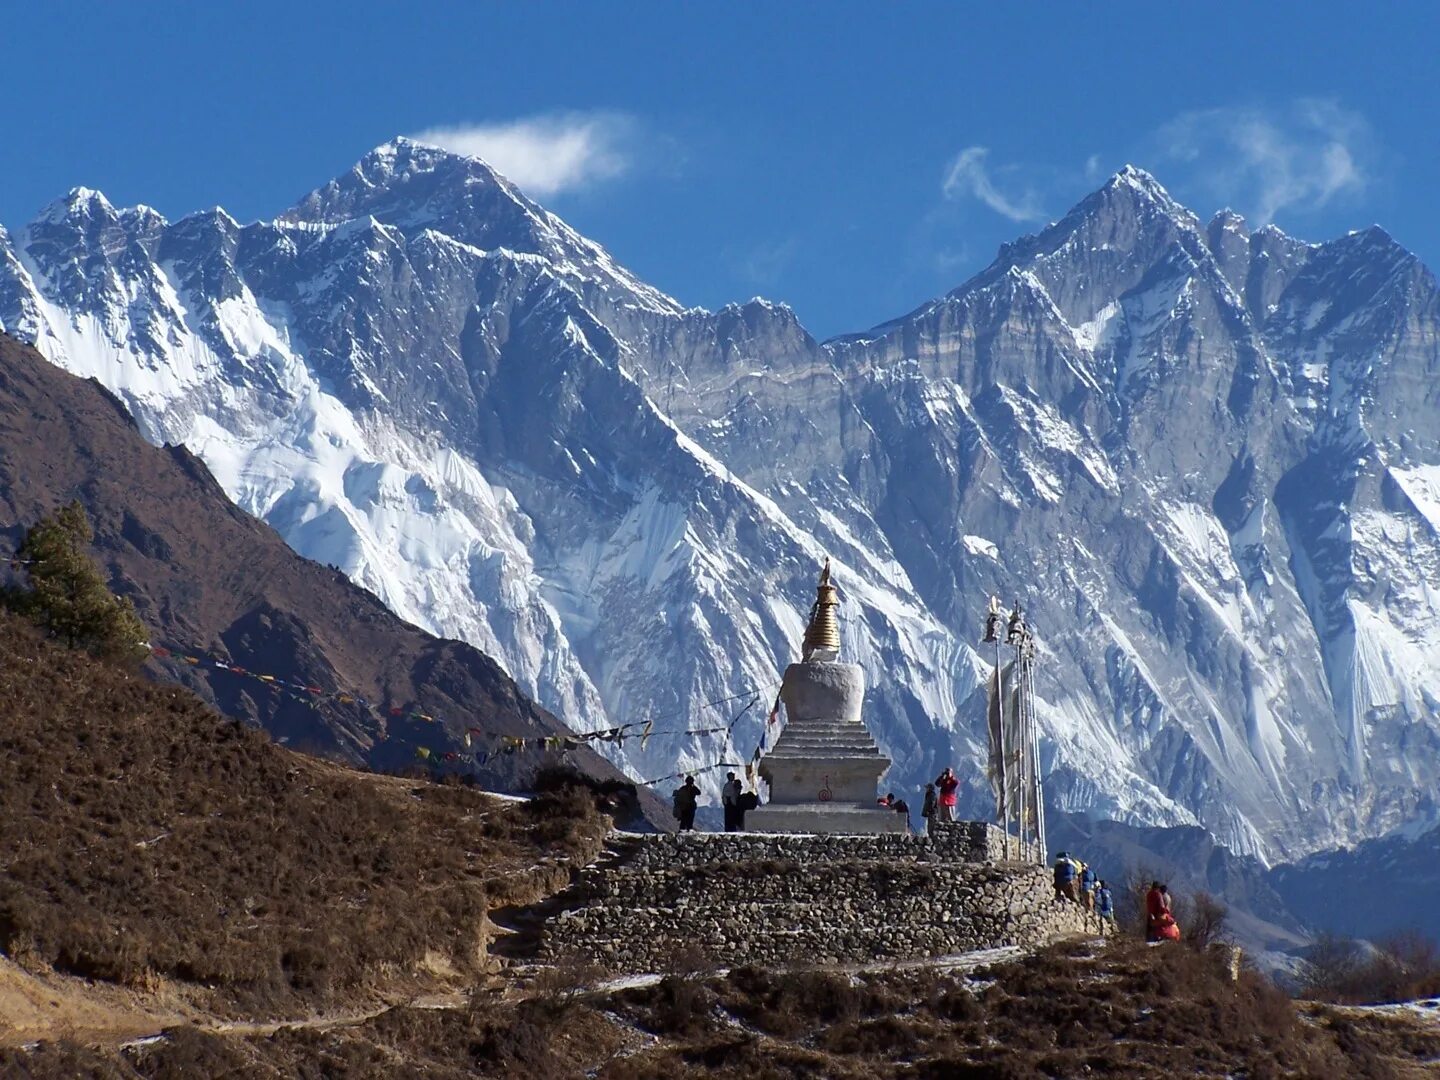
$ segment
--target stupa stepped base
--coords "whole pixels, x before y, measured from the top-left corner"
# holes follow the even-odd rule
[[[847,754],[842,751],[837,753],[827,748],[824,752],[818,751],[811,756],[792,756],[782,753],[772,753],[761,760],[759,772],[770,786],[767,806],[801,805],[825,801],[838,807],[846,805],[872,807],[879,791],[878,781],[889,764],[888,759],[872,754]],[[821,792],[829,792],[829,800],[821,799]]]
[[[893,835],[763,835],[751,833],[688,833],[624,837],[632,846],[624,861],[585,869],[572,896],[577,906],[545,923],[540,955],[551,960],[578,954],[618,973],[663,972],[683,953],[692,961],[695,950],[713,966],[859,964],[942,956],[1004,946],[1035,947],[1064,936],[1103,933],[1107,928],[1073,902],[1055,900],[1050,870],[1042,865],[997,861],[1006,844],[1000,830],[980,822],[939,823],[929,838]]]
[[[801,803],[767,804],[745,813],[746,832],[767,833],[846,835],[866,835],[908,832],[906,815],[872,804],[851,804],[818,801]]]

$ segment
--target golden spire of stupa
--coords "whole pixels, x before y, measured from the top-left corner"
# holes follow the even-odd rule
[[[830,581],[830,561],[827,556],[819,580],[816,598],[802,646],[802,659],[838,660],[841,641],[836,609],[839,604],[837,589]]]

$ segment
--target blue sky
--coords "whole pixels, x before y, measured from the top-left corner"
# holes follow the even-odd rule
[[[952,288],[991,260],[999,244],[1056,217],[1128,160],[1146,168],[1203,217],[1224,204],[1310,240],[1378,222],[1433,266],[1440,262],[1440,94],[1433,76],[1440,4],[870,4],[334,3],[241,3],[28,4],[7,9],[0,164],[0,222],[15,228],[73,185],[99,187],[116,203],[146,202],[172,218],[218,203],[242,220],[270,217],[392,135],[428,133],[461,148],[481,148],[525,187],[647,280],[687,303],[712,307],[758,294],[789,302],[817,337],[866,328]]]

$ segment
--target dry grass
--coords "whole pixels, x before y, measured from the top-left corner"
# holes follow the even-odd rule
[[[1426,1075],[1426,1063],[1440,1055],[1440,1033],[1402,1020],[1309,1004],[1304,1017],[1286,996],[1250,972],[1232,982],[1221,959],[1194,950],[1116,942],[1092,957],[1088,945],[1056,947],[1025,959],[967,975],[911,968],[853,976],[825,971],[773,972],[745,967],[723,977],[676,974],[652,986],[608,994],[580,989],[576,970],[541,983],[535,996],[516,1002],[495,1001],[447,1011],[399,1007],[362,1024],[325,1031],[286,1029],[264,1038],[236,1039],[176,1030],[163,1042],[108,1055],[55,1045],[27,1054],[0,1052],[0,1072],[9,1075],[21,1061],[35,1078],[77,1075],[167,1077],[214,1075],[388,1077],[598,1077],[604,1080],[671,1080],[678,1076],[734,1078],[1039,1078],[1123,1075],[1137,1077],[1401,1077]]]
[[[483,963],[482,935],[491,881],[512,896],[539,895],[569,875],[553,863],[534,867],[538,855],[581,854],[598,846],[603,827],[590,798],[563,785],[545,799],[512,807],[465,788],[369,777],[283,750],[258,732],[224,720],[184,691],[160,687],[42,641],[28,624],[5,614],[0,617],[0,697],[7,705],[0,746],[0,948],[23,963],[140,988],[161,977],[203,988],[234,1010],[282,1015],[324,1008],[413,972],[438,953],[459,974],[474,974]]]
[[[1406,1075],[1440,1053],[1440,1035],[1413,1028],[1357,1027],[1357,1020],[1341,1018],[1319,1026],[1304,1022],[1289,998],[1253,972],[1231,982],[1222,955],[1175,947],[1154,949],[1119,941],[1092,958],[1088,945],[1055,947],[1015,963],[976,973],[973,979],[920,970],[857,976],[818,972],[774,973],[745,968],[703,983],[682,1000],[667,984],[621,994],[625,1017],[665,1040],[663,1047],[602,1069],[602,1077],[687,1075],[701,1063],[714,1076],[1068,1077],[1080,1075],[1306,1077]]]

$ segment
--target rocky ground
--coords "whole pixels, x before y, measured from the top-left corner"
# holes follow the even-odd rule
[[[1440,1025],[1416,1012],[1367,1010],[1295,1003],[1248,970],[1232,980],[1225,954],[1204,955],[1179,946],[1151,949],[1130,941],[1104,945],[1081,941],[1020,957],[994,957],[977,967],[960,962],[884,966],[854,971],[737,969],[722,973],[684,973],[592,986],[593,971],[547,968],[510,992],[476,992],[463,1001],[417,1001],[369,1014],[266,1027],[184,1025],[107,1046],[62,1039],[0,1051],[0,1068],[36,1077],[320,1076],[457,1078],[477,1076],[638,1078],[707,1077],[945,1078],[958,1077],[1417,1077],[1434,1075],[1440,1052]]]

